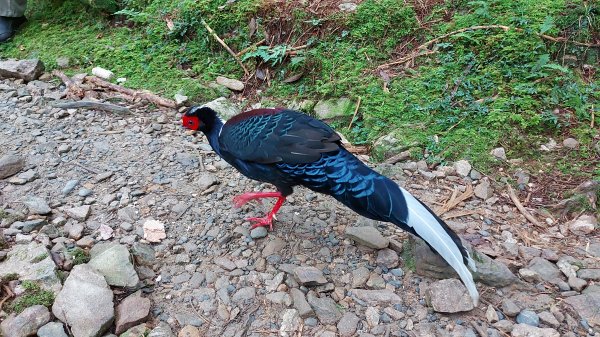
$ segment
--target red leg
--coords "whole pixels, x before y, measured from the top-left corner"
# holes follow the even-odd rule
[[[286,198],[280,194],[279,193],[278,199],[273,208],[268,214],[266,217],[260,218],[247,218],[246,220],[253,222],[257,222],[251,226],[251,230],[257,227],[265,226],[268,226],[271,231],[273,230],[273,222],[272,224],[273,216],[275,215],[282,205]],[[278,193],[280,192],[275,192]]]
[[[281,198],[282,194],[279,192],[250,192],[234,197],[233,201],[235,207],[240,207],[252,200],[266,198]]]

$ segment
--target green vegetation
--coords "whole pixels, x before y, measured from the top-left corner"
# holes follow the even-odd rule
[[[77,265],[82,264],[89,262],[90,258],[88,254],[81,248],[80,247],[76,247],[74,248],[69,250],[68,253],[72,256],[73,260],[73,265]]]
[[[414,243],[413,241],[412,243],[410,239],[408,239],[403,242],[403,249],[401,254],[401,258],[403,262],[403,267],[405,270],[409,270],[413,272],[417,271],[416,270],[414,251]]]
[[[55,68],[57,57],[70,57],[71,73],[97,66],[109,68],[120,77],[126,77],[128,86],[153,90],[169,97],[180,92],[200,101],[216,98],[220,93],[207,85],[219,75],[243,79],[244,73],[229,54],[208,34],[201,21],[205,20],[235,52],[251,47],[241,58],[252,73],[246,93],[250,101],[258,99],[277,105],[343,96],[362,101],[357,116],[349,130],[350,117],[344,117],[331,122],[355,144],[369,144],[393,130],[401,145],[410,145],[413,157],[435,163],[462,158],[470,159],[480,171],[488,172],[500,164],[488,154],[493,147],[504,146],[510,159],[523,158],[525,167],[550,174],[576,175],[579,179],[600,178],[599,151],[593,148],[599,137],[597,127],[591,128],[594,113],[596,126],[600,123],[600,81],[597,74],[600,48],[591,45],[600,41],[600,3],[565,0],[531,0],[447,1],[426,7],[420,2],[389,0],[366,0],[352,13],[306,7],[295,2],[274,4],[268,1],[240,0],[230,4],[215,0],[182,1],[150,0],[126,0],[115,16],[89,10],[77,0],[66,0],[59,4],[46,0],[31,0],[30,22],[10,43],[0,46],[0,54],[17,58],[40,57],[49,68]],[[538,148],[551,137],[560,142],[569,135],[581,142],[578,150],[543,153]],[[403,57],[406,63],[381,68],[377,67]],[[297,81],[285,81],[297,73],[304,75]],[[270,43],[252,47],[263,38]],[[260,98],[254,95],[254,89],[261,89]]]
[[[53,304],[54,298],[54,294],[50,291],[44,290],[36,283],[32,281],[23,281],[21,285],[25,290],[25,292],[13,301],[10,307],[10,309],[18,314],[27,308],[36,305],[43,305],[49,307]]]
[[[41,261],[45,259],[49,256],[48,253],[44,253],[37,256],[31,260],[31,263],[36,263]]]

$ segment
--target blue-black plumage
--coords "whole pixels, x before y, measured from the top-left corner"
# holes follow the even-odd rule
[[[281,108],[252,110],[242,113],[223,123],[214,110],[206,107],[191,107],[183,117],[183,126],[192,129],[202,131],[217,154],[247,177],[272,184],[277,188],[277,192],[262,192],[246,193],[234,199],[234,203],[239,206],[253,199],[268,198],[278,198],[274,208],[265,218],[249,218],[257,226],[271,226],[273,217],[295,186],[300,185],[321,193],[330,195],[357,213],[368,218],[391,223],[421,238],[456,270],[469,292],[474,302],[478,302],[478,293],[467,265],[475,272],[475,264],[457,235],[428,207],[390,179],[374,171],[345,149],[341,144],[339,135],[325,123],[300,112]]]

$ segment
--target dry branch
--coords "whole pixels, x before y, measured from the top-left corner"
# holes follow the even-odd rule
[[[530,213],[529,213],[521,203],[515,193],[514,189],[508,184],[507,183],[507,187],[509,194],[510,198],[515,205],[518,209],[525,217],[526,219],[536,226],[541,227],[545,227]]]
[[[352,118],[347,129],[350,130],[353,123],[355,119],[359,109],[361,102],[361,97],[359,96],[357,101],[354,113]]]
[[[49,103],[50,105],[57,108],[66,109],[75,109],[82,108],[89,109],[100,110],[108,112],[124,114],[130,114],[131,112],[128,108],[118,105],[109,103],[101,102],[97,102],[84,100],[80,101],[68,101],[60,100]]]
[[[513,28],[503,25],[484,25],[482,26],[473,26],[456,30],[442,35],[426,42],[417,47],[411,54],[393,62],[380,65],[376,69],[381,69],[389,67],[393,65],[401,64],[414,59],[414,58],[425,55],[429,55],[436,52],[435,51],[425,49],[432,44],[450,36],[458,34],[463,32],[475,30],[500,29],[504,30],[506,32],[512,29],[521,32],[524,30],[520,28]],[[537,36],[555,42],[562,42],[569,43],[581,46],[592,47],[600,47],[600,44],[594,43],[586,43],[574,41],[561,37],[554,37],[543,34],[536,34]],[[424,48],[425,52],[421,52]]]
[[[445,213],[452,209],[462,202],[466,200],[474,195],[474,191],[472,185],[468,184],[464,192],[460,196],[458,195],[459,191],[458,188],[455,188],[450,198],[444,204],[441,208],[436,208],[436,215],[440,216]]]
[[[86,80],[94,84],[104,88],[119,92],[132,97],[141,99],[146,100],[157,105],[169,108],[176,109],[177,105],[175,101],[167,99],[146,91],[139,91],[123,87],[106,81],[94,76],[87,76]]]
[[[244,71],[245,75],[248,76],[249,72],[243,64],[240,59],[234,51],[222,40],[210,26],[206,23],[204,19],[200,19],[202,24],[213,37],[214,38],[231,54]]]
[[[64,83],[67,88],[68,95],[74,97],[76,97],[80,99],[84,97],[85,93],[83,89],[80,87],[71,79],[65,74],[62,72],[57,70],[53,70],[52,74],[57,77]]]

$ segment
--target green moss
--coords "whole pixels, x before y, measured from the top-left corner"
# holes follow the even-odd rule
[[[37,256],[31,260],[31,263],[36,263],[41,261],[45,259],[49,256],[48,253],[44,253]]]
[[[74,248],[69,250],[68,253],[72,256],[73,260],[73,265],[77,265],[82,264],[89,262],[90,258],[88,254],[82,248],[76,247]]]
[[[25,290],[25,292],[13,301],[10,306],[10,310],[16,313],[20,313],[27,308],[36,305],[41,305],[49,307],[53,304],[55,296],[51,291],[44,290],[36,283],[32,281],[23,281],[21,285]]]
[[[414,272],[416,271],[415,259],[413,246],[410,240],[405,240],[403,243],[403,247],[404,247],[401,255],[404,269],[406,269],[410,270]]]
[[[290,101],[319,100],[347,97],[353,102],[362,99],[353,127],[347,131],[351,116],[341,117],[333,123],[355,144],[370,145],[393,130],[401,130],[404,145],[419,144],[413,158],[441,163],[462,158],[470,160],[478,170],[487,173],[502,164],[489,157],[489,150],[504,145],[510,158],[526,157],[539,164],[556,159],[539,152],[539,142],[551,136],[558,140],[567,135],[575,135],[582,145],[567,158],[579,165],[558,164],[569,174],[599,177],[600,170],[581,170],[581,166],[590,164],[595,155],[593,147],[598,132],[589,126],[593,112],[600,121],[600,81],[597,76],[582,76],[581,63],[598,63],[598,50],[570,43],[556,43],[540,37],[541,33],[589,43],[599,34],[600,5],[594,2],[581,3],[562,0],[536,0],[446,1],[425,9],[394,0],[368,0],[360,3],[355,13],[316,16],[299,5],[286,16],[292,37],[289,41],[254,49],[248,54],[247,67],[251,70],[258,60],[268,61],[270,81],[261,85],[260,100],[278,105],[287,105]],[[222,93],[207,86],[218,74],[241,79],[244,74],[231,56],[209,35],[201,22],[202,18],[237,52],[274,33],[273,27],[283,27],[268,2],[240,0],[229,6],[218,0],[128,0],[121,2],[124,8],[114,17],[92,10],[75,0],[67,0],[57,4],[48,0],[30,0],[28,24],[9,42],[0,45],[0,55],[19,58],[40,57],[50,69],[56,68],[57,57],[69,57],[72,66],[67,72],[89,71],[93,66],[102,66],[127,79],[126,86],[151,90],[169,98],[179,92],[198,102],[214,99]],[[442,38],[427,46],[432,55],[415,57],[407,66],[399,65],[381,70],[379,65],[407,56],[423,43],[457,30],[480,25],[503,25],[516,28],[506,31],[496,28],[468,30]],[[289,57],[282,50],[305,43],[310,46]],[[255,17],[259,28],[250,39],[248,22]],[[283,82],[289,75],[303,73],[302,79],[293,83]],[[565,55],[577,58],[573,64],[562,62]]]
[[[6,275],[1,278],[0,279],[0,284],[6,283],[11,281],[18,280],[19,276],[17,273],[11,273]]]

